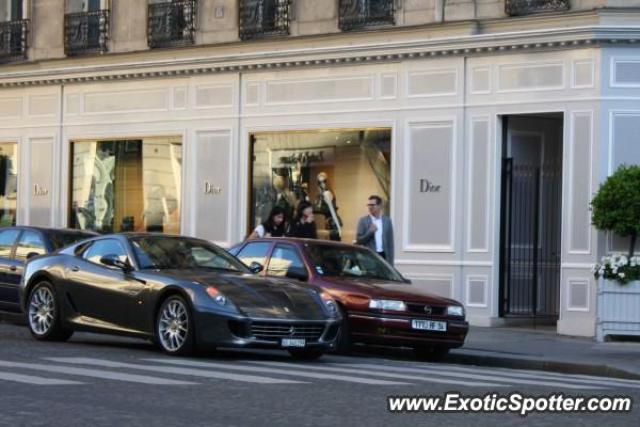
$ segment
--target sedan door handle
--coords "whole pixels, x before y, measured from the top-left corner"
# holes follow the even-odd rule
[[[73,266],[71,269],[71,271],[76,272],[80,270],[81,269],[77,266]]]
[[[12,271],[16,271],[17,269],[18,268],[14,265],[12,265],[8,268]]]

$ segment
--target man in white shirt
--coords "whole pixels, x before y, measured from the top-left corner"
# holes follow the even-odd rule
[[[359,244],[370,248],[384,258],[391,264],[393,264],[394,258],[394,241],[392,224],[389,217],[382,215],[381,211],[382,207],[382,199],[376,195],[369,196],[367,206],[370,214],[360,218],[358,223],[356,241]]]

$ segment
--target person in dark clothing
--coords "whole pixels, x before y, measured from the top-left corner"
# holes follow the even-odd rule
[[[313,210],[313,206],[306,202],[301,202],[298,208],[298,213],[292,225],[288,235],[292,237],[309,238],[317,239],[317,234],[316,225],[314,221]]]
[[[281,207],[275,206],[271,211],[267,220],[255,228],[248,238],[250,239],[262,237],[284,237],[286,228],[285,213]]]

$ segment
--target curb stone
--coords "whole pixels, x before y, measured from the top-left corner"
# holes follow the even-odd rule
[[[496,355],[480,354],[477,352],[463,350],[451,352],[446,361],[469,365],[477,365],[486,366],[536,370],[561,373],[566,374],[578,374],[620,379],[640,380],[640,373],[634,372],[603,364],[602,365],[596,364],[580,363],[543,359],[536,359],[521,357],[508,357]]]

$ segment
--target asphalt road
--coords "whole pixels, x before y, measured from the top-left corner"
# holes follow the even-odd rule
[[[569,425],[638,426],[640,419],[640,408],[635,408],[629,413],[532,413],[525,418],[513,413],[389,413],[387,397],[400,395],[433,396],[456,391],[463,396],[477,396],[492,392],[502,395],[517,392],[538,397],[558,393],[568,396],[631,396],[636,406],[640,405],[640,382],[552,373],[415,361],[410,352],[369,349],[360,349],[354,356],[346,357],[329,355],[315,362],[293,363],[287,353],[278,351],[224,351],[189,359],[166,356],[144,341],[89,334],[76,334],[68,343],[44,343],[33,341],[25,327],[0,322],[0,425],[5,426],[272,426],[342,425],[391,426],[451,425],[460,426],[513,426],[522,424],[546,426]]]

